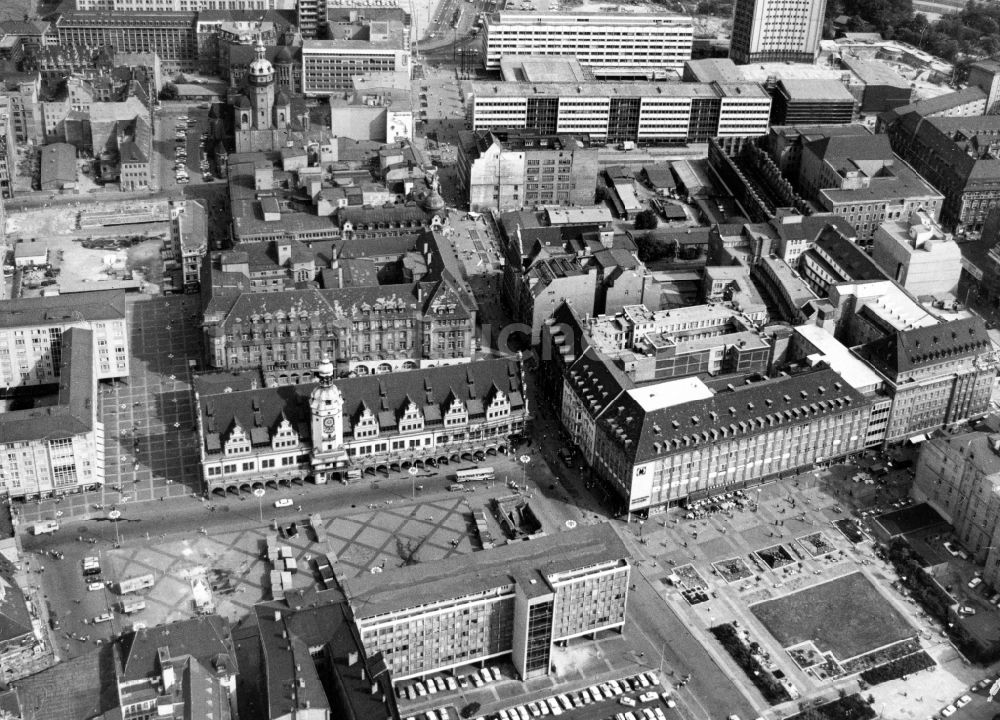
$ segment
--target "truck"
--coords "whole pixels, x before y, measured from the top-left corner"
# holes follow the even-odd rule
[[[56,532],[60,528],[60,524],[55,521],[45,521],[43,522],[37,523],[31,526],[31,530],[32,534],[37,535],[48,534]]]
[[[636,147],[635,141],[623,141],[619,146],[619,150],[626,151],[634,150]]]

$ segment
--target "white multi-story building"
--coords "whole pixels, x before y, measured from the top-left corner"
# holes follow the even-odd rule
[[[735,0],[730,59],[739,64],[788,61],[813,63],[818,53],[826,7],[826,0]]]
[[[227,11],[231,10],[244,11],[296,10],[296,0],[76,0],[76,10],[84,11],[145,12],[149,11],[194,12],[210,10]]]
[[[8,497],[31,497],[79,491],[103,483],[104,453],[104,428],[98,410],[100,405],[94,361],[95,332],[76,327],[67,330],[63,337],[65,348],[60,357],[58,399],[55,405],[8,411],[0,414],[0,493]]]
[[[98,291],[48,297],[0,301],[0,386],[13,387],[54,383],[59,382],[64,333],[71,328],[83,328],[93,332],[94,351],[93,366],[97,380],[129,376],[130,363],[124,292],[118,291]]]
[[[610,142],[633,141],[667,143],[705,142],[710,138],[724,136],[750,136],[766,134],[772,99],[758,84],[684,83],[627,83],[593,82],[580,84],[515,82],[469,82],[464,89],[468,113],[474,130],[498,128],[526,128],[545,133],[564,133],[590,137],[591,141]]]
[[[690,18],[658,14],[605,14],[504,12],[495,13],[487,18],[484,31],[485,65],[488,70],[499,70],[501,57],[518,55],[546,55],[575,56],[581,65],[598,68],[619,67],[663,68],[680,70],[691,55],[693,39],[693,25]]]
[[[352,79],[356,76],[378,73],[392,73],[405,83],[409,81],[411,74],[410,51],[404,33],[408,31],[401,23],[392,21],[369,22],[368,39],[314,40],[304,40],[302,50],[302,73],[303,93],[309,96],[339,94],[353,90]]]

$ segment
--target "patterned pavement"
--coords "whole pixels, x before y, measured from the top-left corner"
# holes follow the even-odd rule
[[[180,296],[149,298],[129,296],[126,308],[130,338],[131,374],[126,381],[100,384],[101,412],[105,427],[105,485],[98,490],[15,506],[26,524],[53,517],[83,518],[103,514],[93,506],[152,501],[164,496],[177,497],[200,491],[197,446],[195,442],[193,400],[189,378],[188,359],[201,359],[201,332],[192,316],[197,310],[197,296]]]
[[[217,611],[233,620],[244,617],[258,601],[269,599],[269,564],[263,556],[267,538],[276,536],[275,530],[253,526],[219,534],[205,534],[174,540],[155,538],[137,545],[105,552],[111,567],[105,576],[116,581],[153,572],[156,584],[144,592],[147,608],[133,615],[127,622],[141,621],[151,625],[189,617],[194,613],[192,580],[202,579],[213,588]],[[473,511],[464,497],[447,497],[414,504],[382,504],[350,516],[324,520],[326,542],[316,543],[305,516],[289,516],[281,521],[286,529],[294,519],[299,527],[298,537],[279,540],[292,549],[300,571],[294,577],[295,588],[321,587],[309,561],[321,553],[333,553],[337,559],[336,572],[350,576],[371,572],[372,567],[391,568],[468,553],[477,547],[469,531]],[[121,598],[114,597],[111,601],[117,611]]]

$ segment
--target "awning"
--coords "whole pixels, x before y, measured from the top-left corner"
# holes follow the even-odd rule
[[[915,445],[928,439],[927,434],[918,434],[908,439],[908,442]]]

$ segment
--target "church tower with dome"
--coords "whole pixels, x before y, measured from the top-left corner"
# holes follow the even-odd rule
[[[312,447],[312,469],[315,483],[323,483],[330,479],[344,479],[344,472],[347,466],[347,456],[344,444],[343,397],[338,387],[334,384],[335,374],[334,365],[329,357],[325,357],[316,370],[317,385],[313,390],[309,399]]]
[[[255,48],[256,58],[250,63],[247,75],[249,97],[253,110],[253,129],[260,130],[272,129],[275,92],[275,69],[265,56],[266,51],[264,45],[259,45]]]

